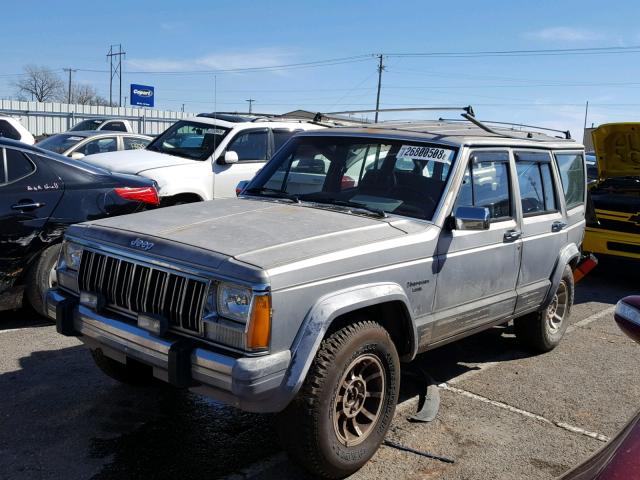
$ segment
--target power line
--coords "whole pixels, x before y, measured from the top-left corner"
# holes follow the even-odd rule
[[[433,52],[395,53],[386,53],[385,56],[391,57],[464,57],[462,58],[475,57],[506,56],[528,56],[551,55],[579,55],[633,53],[640,53],[640,46],[628,46],[624,47],[614,46],[609,47],[598,47],[559,49],[514,50],[484,51]]]

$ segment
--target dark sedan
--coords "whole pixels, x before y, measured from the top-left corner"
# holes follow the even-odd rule
[[[640,410],[621,432],[602,449],[591,458],[565,475],[559,480],[630,480],[640,478]],[[640,343],[640,296],[631,296],[621,299],[616,306],[614,317],[620,329],[635,341]]]
[[[98,218],[133,213],[158,204],[157,190],[153,181],[133,175],[115,174],[80,161],[71,159],[42,149],[7,139],[0,139],[0,311],[20,307],[24,297],[38,313],[44,314],[43,298],[48,288],[55,284],[55,267],[64,230],[72,224]]]

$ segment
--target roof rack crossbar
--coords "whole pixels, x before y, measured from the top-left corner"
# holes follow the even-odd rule
[[[386,112],[394,112],[417,111],[463,111],[468,114],[473,115],[475,114],[471,105],[463,107],[453,107],[449,106],[435,107],[417,107],[395,108],[373,109],[329,112],[325,112],[324,115],[353,114],[365,113]],[[316,115],[322,115],[324,114],[320,112]]]

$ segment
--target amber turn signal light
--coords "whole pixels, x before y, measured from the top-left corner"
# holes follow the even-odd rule
[[[259,295],[254,297],[253,302],[253,307],[247,333],[247,348],[253,350],[259,350],[268,348],[270,339],[271,319],[271,299],[270,295]]]

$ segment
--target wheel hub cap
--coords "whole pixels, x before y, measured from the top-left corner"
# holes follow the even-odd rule
[[[385,371],[379,359],[375,355],[366,354],[358,357],[348,366],[338,386],[334,401],[333,418],[334,430],[340,442],[346,446],[354,446],[365,440],[373,430],[379,418],[386,395]]]
[[[547,308],[547,327],[550,333],[557,333],[562,327],[568,308],[568,290],[565,282],[561,281],[551,303]]]

